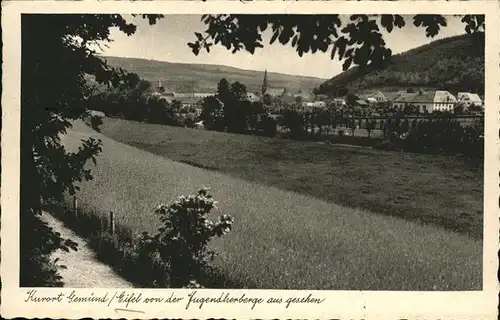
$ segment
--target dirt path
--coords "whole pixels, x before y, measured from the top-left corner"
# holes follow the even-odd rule
[[[85,240],[78,236],[71,230],[64,226],[62,222],[58,220],[44,211],[41,218],[48,223],[55,231],[60,233],[63,238],[68,238],[78,243],[78,251],[73,251],[67,252],[59,250],[52,254],[52,258],[60,258],[58,264],[65,265],[68,269],[60,269],[59,273],[63,277],[64,287],[79,288],[133,288],[133,285],[119,276],[108,266],[98,261],[94,252],[88,246]]]

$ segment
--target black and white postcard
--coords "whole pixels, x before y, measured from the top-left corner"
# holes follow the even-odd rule
[[[1,236],[2,316],[36,318],[174,318],[459,319],[496,319],[498,310],[499,176],[499,6],[489,1],[460,2],[204,1],[152,1],[140,2],[92,1],[7,1],[2,4],[3,46]]]

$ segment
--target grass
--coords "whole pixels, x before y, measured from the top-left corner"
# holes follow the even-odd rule
[[[120,141],[163,157],[186,163],[197,167],[216,171],[246,180],[300,193],[338,204],[435,225],[466,234],[477,239],[482,239],[483,223],[483,168],[474,164],[466,164],[463,159],[455,157],[384,151],[294,141],[147,124],[117,119],[106,118],[101,129],[103,134],[115,140]]]
[[[286,289],[403,290],[479,290],[482,286],[482,243],[468,236],[432,226],[342,206],[307,195],[240,179],[216,172],[198,168],[170,160],[115,141],[92,131],[83,124],[78,124],[64,138],[64,142],[70,149],[78,146],[81,139],[91,135],[102,139],[104,152],[98,157],[98,164],[93,169],[95,180],[84,184],[78,196],[81,210],[105,216],[111,210],[115,211],[117,224],[137,234],[145,230],[153,232],[160,224],[152,209],[161,202],[171,203],[177,196],[194,193],[200,186],[210,186],[214,198],[220,202],[219,210],[235,217],[234,231],[224,238],[211,243],[221,253],[214,263],[218,270],[229,279],[242,284],[247,288]],[[220,160],[227,164],[242,159],[241,151],[249,148],[255,151],[254,157],[243,158],[254,167],[262,166],[265,150],[256,148],[258,143],[273,143],[265,139],[234,135],[225,135],[226,143],[241,146],[228,154],[229,160]],[[297,172],[293,173],[299,187],[307,179],[307,170],[296,161]],[[186,157],[207,142],[196,139],[199,132],[186,130],[185,135],[191,137],[200,146],[183,151]],[[267,151],[278,163],[291,142],[284,141],[285,147]],[[138,125],[136,134],[145,134],[148,126]],[[209,156],[211,167],[221,168],[221,164]],[[224,139],[220,138],[220,142],[211,148],[219,152]],[[340,149],[342,154],[351,152],[356,155],[357,149]],[[172,147],[183,142],[171,136]],[[252,173],[255,181],[261,179],[261,171]],[[192,158],[200,159],[211,154],[207,151]],[[238,164],[233,163],[226,170],[231,173]],[[296,149],[297,160],[305,154]],[[328,161],[328,153],[317,161]],[[282,180],[291,179],[283,173]],[[312,146],[305,145],[306,150],[312,150]],[[110,130],[108,120],[105,132]]]

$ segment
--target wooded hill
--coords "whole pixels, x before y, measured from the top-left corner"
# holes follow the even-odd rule
[[[260,92],[264,75],[264,70],[245,70],[227,66],[202,64],[174,63],[162,61],[132,58],[114,57],[101,57],[109,63],[112,67],[120,67],[129,72],[135,73],[141,78],[152,82],[155,87],[160,79],[163,87],[168,91],[181,92],[190,92],[193,90],[199,92],[212,92],[216,91],[218,82],[224,77],[230,82],[234,82],[238,81],[246,86],[249,92]],[[268,78],[270,87],[279,88],[286,88],[289,92],[296,93],[299,89],[307,93],[325,81],[325,79],[268,72]]]
[[[441,39],[394,56],[388,62],[385,68],[363,72],[360,68],[354,67],[336,76],[320,85],[319,91],[326,94],[335,95],[347,88],[354,91],[378,87],[399,87],[403,88],[414,87],[432,87],[452,92],[467,91],[484,94],[484,32],[477,35],[463,35]]]

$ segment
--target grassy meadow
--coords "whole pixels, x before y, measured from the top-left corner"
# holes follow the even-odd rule
[[[249,181],[296,192],[338,204],[442,227],[468,235],[476,239],[482,239],[483,223],[483,168],[456,157],[385,151],[287,140],[147,124],[106,117],[101,130],[103,134],[113,139],[166,158],[226,174]]]
[[[103,151],[93,169],[94,180],[82,184],[78,197],[81,211],[107,215],[110,210],[115,211],[117,224],[130,229],[137,234],[145,230],[152,232],[160,225],[153,208],[160,203],[170,203],[181,195],[193,194],[200,186],[209,186],[214,197],[219,203],[219,211],[235,217],[234,229],[229,235],[212,243],[221,254],[213,263],[223,274],[248,288],[284,289],[405,290],[479,290],[482,286],[482,242],[466,234],[473,231],[454,232],[445,228],[392,217],[405,209],[416,217],[420,213],[436,224],[443,223],[460,206],[471,215],[470,208],[478,216],[480,196],[473,197],[473,190],[463,191],[478,175],[471,169],[458,176],[459,161],[448,163],[414,155],[396,154],[392,155],[353,148],[334,148],[313,144],[302,144],[302,149],[294,142],[147,125],[105,118],[104,134],[160,155],[109,139],[79,122],[62,139],[70,149],[78,146],[81,139],[90,135],[103,140]],[[173,161],[169,157],[176,161],[189,159],[199,167],[204,166],[214,170],[208,170]],[[368,203],[383,214],[376,214],[362,209]],[[463,219],[472,231],[475,219]],[[450,195],[449,187],[462,193],[457,196]],[[374,172],[383,171],[384,180]],[[410,173],[417,175],[409,180]],[[408,166],[414,170],[405,171]],[[442,176],[448,170],[447,178]]]

